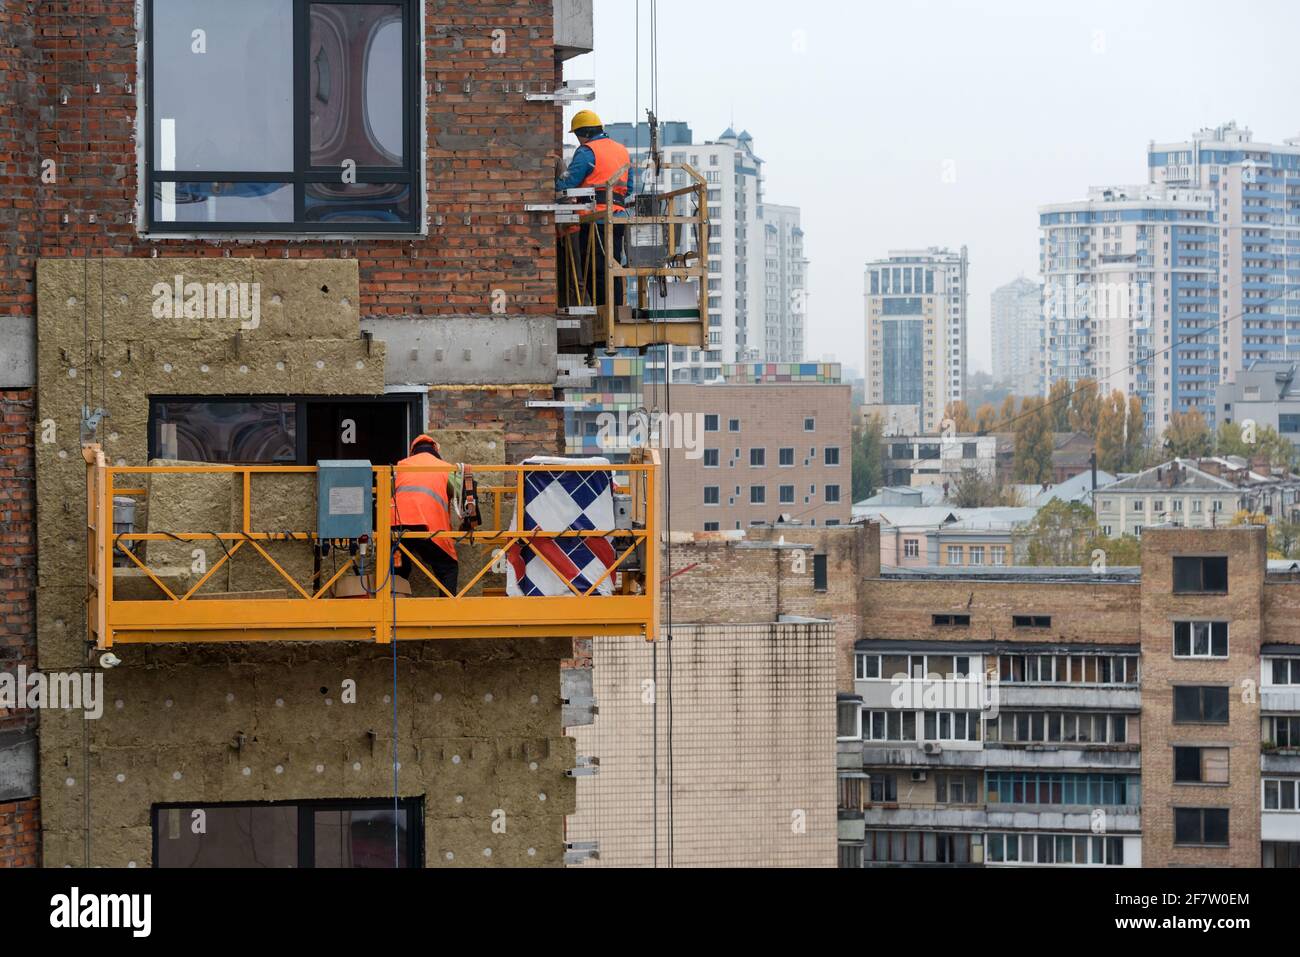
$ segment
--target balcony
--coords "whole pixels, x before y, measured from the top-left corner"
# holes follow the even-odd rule
[[[1038,746],[1001,746],[996,743],[973,749],[964,741],[965,749],[943,746],[939,752],[928,754],[915,744],[892,744],[839,742],[837,767],[843,770],[866,767],[891,767],[953,769],[1113,770],[1124,769],[1138,770],[1141,765],[1141,752],[1136,746],[1127,746],[1122,749],[1110,746],[1073,747],[1048,745]],[[859,763],[853,763],[860,756]]]
[[[389,642],[422,640],[657,635],[657,453],[638,449],[629,465],[474,466],[482,524],[474,532],[395,533],[385,519],[390,515],[394,475],[421,469],[371,468],[373,510],[358,504],[348,513],[367,533],[346,539],[323,540],[316,531],[318,467],[184,466],[110,467],[98,447],[86,448],[89,588],[88,639],[101,650],[122,644],[301,641]],[[544,528],[527,509],[546,476],[605,473],[615,518],[612,528],[585,528],[587,511],[561,529]],[[412,552],[411,542],[433,537],[456,542],[460,559],[459,584],[453,595]],[[148,516],[145,532],[126,521],[114,526],[114,506]],[[411,565],[410,586],[391,572],[392,561],[404,557]],[[524,585],[507,594],[507,564]],[[587,555],[600,559],[579,567]],[[628,484],[615,483],[614,469]]]

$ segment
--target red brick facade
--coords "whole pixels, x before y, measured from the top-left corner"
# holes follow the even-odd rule
[[[33,799],[7,804],[0,804],[0,868],[39,867],[39,800]]]

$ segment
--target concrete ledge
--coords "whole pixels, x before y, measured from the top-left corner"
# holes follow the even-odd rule
[[[546,316],[501,317],[459,316],[418,318],[362,319],[361,329],[387,345],[386,385],[528,385],[555,382],[558,374],[555,318]]]
[[[35,339],[35,320],[31,317],[0,317],[0,388],[30,388],[36,385]]]

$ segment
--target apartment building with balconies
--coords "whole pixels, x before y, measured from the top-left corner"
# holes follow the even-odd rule
[[[838,700],[839,850],[841,867],[947,866],[974,867],[1300,866],[1300,579],[1268,564],[1263,527],[1200,529],[1165,527],[1147,531],[1141,567],[1060,569],[867,570],[861,601],[862,635],[841,654],[851,657],[852,681],[842,681]]]

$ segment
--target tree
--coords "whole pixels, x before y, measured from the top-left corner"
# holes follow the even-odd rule
[[[1067,380],[1058,380],[1051,386],[1047,402],[1051,416],[1051,428],[1054,433],[1067,432],[1070,428],[1071,394],[1071,386]]]
[[[948,404],[945,410],[945,433],[952,434],[969,434],[976,430],[975,422],[971,417],[966,403],[962,401],[955,401]],[[949,422],[951,425],[950,429],[946,426]]]
[[[1239,456],[1251,460],[1262,457],[1271,466],[1292,467],[1296,456],[1295,447],[1272,427],[1229,423],[1221,424],[1215,435],[1215,454]]]
[[[1211,453],[1212,437],[1202,414],[1194,408],[1185,413],[1173,413],[1164,436],[1164,446],[1167,453],[1176,458],[1201,458]]]
[[[995,479],[987,477],[976,468],[963,469],[960,476],[949,490],[947,499],[950,504],[958,508],[1015,507],[1020,503],[1016,490],[1000,485]]]
[[[976,415],[975,430],[978,435],[989,435],[997,429],[998,423],[998,412],[991,404],[985,403],[978,408]]]
[[[1115,567],[1132,566],[1137,566],[1141,564],[1141,542],[1137,537],[1130,535],[1125,535],[1118,538],[1107,538],[1101,537],[1094,539],[1091,544],[1093,553],[1100,550],[1103,554],[1107,566]]]
[[[1141,397],[1131,396],[1128,401],[1128,407],[1122,468],[1137,470],[1143,465],[1141,461],[1147,437],[1145,415]]]
[[[1283,545],[1278,539],[1278,528],[1270,522],[1268,516],[1261,514],[1253,514],[1246,510],[1238,510],[1230,524],[1234,527],[1249,526],[1265,526],[1267,530],[1267,558],[1272,559],[1283,559],[1288,557]]]
[[[1118,472],[1124,463],[1126,452],[1126,417],[1128,409],[1127,398],[1118,390],[1101,400],[1095,432],[1096,448],[1099,468],[1111,472]]]
[[[1003,401],[999,415],[998,424],[998,428],[1005,429],[1013,427],[1013,420],[1016,418],[1018,405],[1015,397],[1009,394]]]
[[[1092,560],[1093,543],[1098,537],[1099,532],[1095,517],[1090,508],[1079,503],[1054,499],[1040,509],[1033,520],[1015,534],[1017,559],[1034,566],[1077,566],[1090,564]]]
[[[884,424],[882,416],[874,415],[860,428],[854,430],[852,441],[852,485],[854,502],[859,502],[874,495],[883,480]]]
[[[1013,470],[1016,481],[1028,484],[1047,484],[1053,476],[1051,458],[1053,450],[1052,419],[1051,410],[1042,399],[1035,397],[1025,398],[1015,425],[1015,453]]]
[[[1078,380],[1069,404],[1068,422],[1071,430],[1085,433],[1095,439],[1097,431],[1101,405],[1098,383],[1091,379]]]

